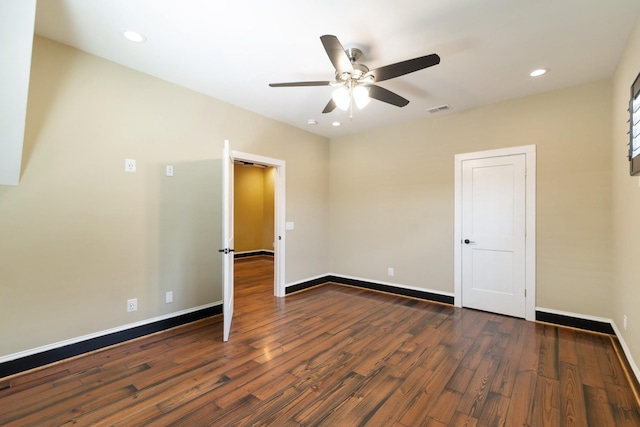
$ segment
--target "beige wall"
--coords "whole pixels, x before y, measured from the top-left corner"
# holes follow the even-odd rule
[[[610,287],[611,281],[610,165],[611,87],[607,80],[471,110],[375,130],[371,132],[331,140],[330,165],[330,230],[330,268],[333,273],[453,293],[454,167],[454,154],[533,144],[537,147],[537,306],[575,313],[611,317]],[[387,266],[395,269],[395,277],[387,277]]]
[[[18,187],[0,187],[0,357],[186,309],[220,301],[219,264],[219,193],[216,189],[223,139],[229,139],[233,149],[287,161],[286,217],[296,219],[296,233],[287,234],[286,283],[326,273],[328,269],[328,140],[39,37],[35,38],[34,47],[22,180]],[[137,173],[124,173],[124,158],[137,159]],[[125,312],[126,300],[135,297],[139,299],[139,312]],[[164,177],[165,164],[174,164],[175,177]],[[163,293],[174,290],[174,303],[166,306]]]
[[[235,165],[234,188],[235,199],[234,204],[234,225],[235,249],[236,253],[265,250],[273,251],[274,231],[274,176],[275,168],[264,168],[249,167],[238,164]]]
[[[629,164],[625,157],[628,152],[628,115],[627,111],[631,85],[640,71],[640,21],[638,21],[615,73],[613,83],[612,163],[613,235],[613,318],[630,350],[636,363],[640,362],[640,277],[639,272],[640,264],[638,255],[640,248],[640,177],[629,176]],[[623,330],[623,317],[626,313],[628,317],[628,331]]]

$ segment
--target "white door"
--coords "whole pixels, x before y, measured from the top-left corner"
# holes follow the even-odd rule
[[[233,186],[234,182],[233,175],[234,170],[233,161],[228,139],[224,143],[222,161],[222,179],[223,187],[222,192],[223,196],[222,207],[223,226],[222,235],[222,244],[223,268],[223,341],[228,341],[233,317],[234,305],[234,243]]]
[[[462,306],[524,318],[526,311],[525,281],[526,277],[525,247],[526,241],[525,233],[526,229],[526,159],[524,154],[466,160],[462,161],[461,216]]]

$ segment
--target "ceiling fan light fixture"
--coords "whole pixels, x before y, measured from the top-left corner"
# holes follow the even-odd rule
[[[344,85],[333,92],[332,97],[335,102],[337,107],[345,111],[349,108],[350,102],[350,94],[348,89]]]
[[[356,86],[353,90],[353,97],[355,102],[358,109],[362,109],[368,105],[370,101],[369,93],[369,89],[365,87],[361,86]]]

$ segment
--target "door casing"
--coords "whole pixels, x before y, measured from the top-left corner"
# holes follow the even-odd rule
[[[469,160],[520,154],[525,154],[526,176],[526,194],[525,223],[526,231],[525,254],[525,281],[526,297],[525,320],[535,321],[536,293],[536,145],[507,148],[459,154],[455,155],[454,171],[455,175],[454,180],[454,306],[463,307],[462,275],[462,161]]]

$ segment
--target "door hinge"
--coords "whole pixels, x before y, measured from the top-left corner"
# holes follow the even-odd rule
[[[524,293],[525,299],[527,296],[527,292],[525,288]]]
[[[527,167],[526,169],[525,167],[524,172],[525,178],[527,175]]]

